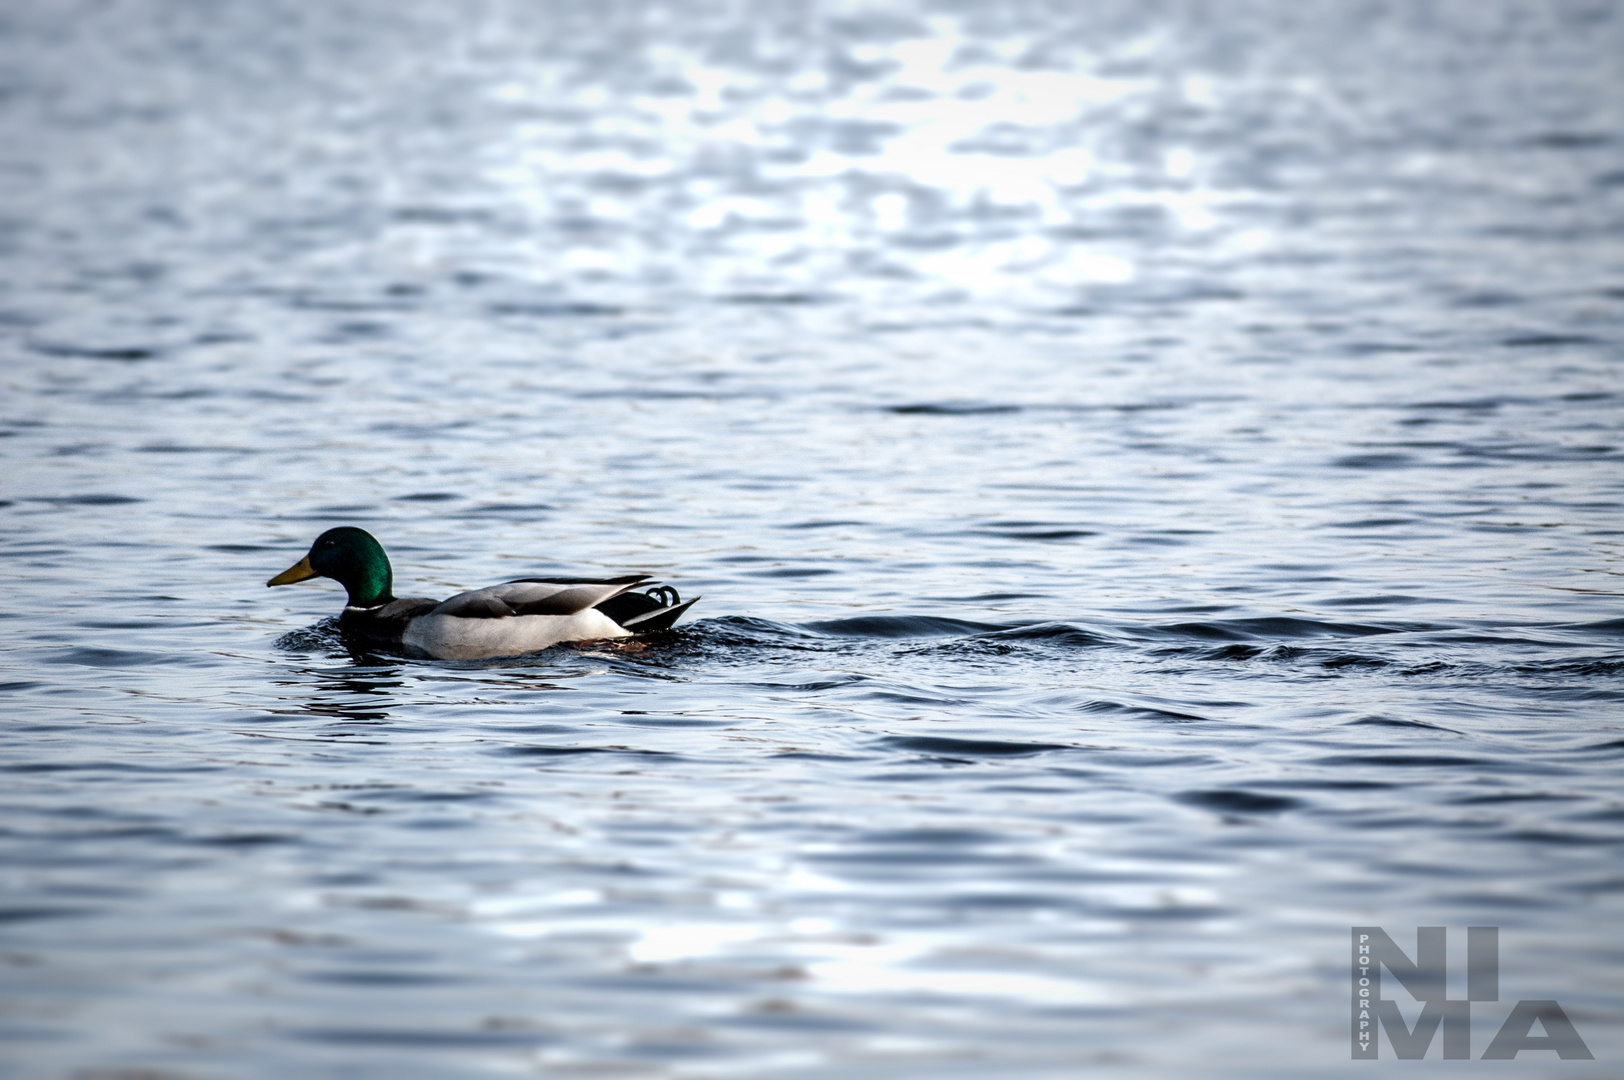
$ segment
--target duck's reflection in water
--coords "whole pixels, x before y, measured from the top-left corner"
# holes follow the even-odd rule
[[[351,724],[376,725],[389,723],[392,710],[400,705],[398,698],[407,683],[398,665],[381,665],[373,663],[338,669],[305,667],[293,669],[301,681],[287,681],[280,684],[289,691],[281,697],[287,705],[271,710],[282,715],[309,715],[329,717]],[[340,735],[340,731],[329,731],[329,735]]]
[[[510,658],[505,661],[449,662],[394,661],[376,654],[353,654],[354,666],[338,667],[305,666],[290,669],[299,679],[279,681],[281,706],[270,710],[280,715],[328,717],[340,722],[323,733],[330,737],[346,737],[345,725],[379,726],[399,722],[401,710],[411,704],[411,687],[421,686],[432,696],[428,684],[463,684],[476,696],[508,697],[514,694],[557,693],[575,688],[568,684],[603,672],[601,663],[561,670],[556,662],[544,665],[535,657]],[[566,661],[583,659],[571,650],[562,653]]]

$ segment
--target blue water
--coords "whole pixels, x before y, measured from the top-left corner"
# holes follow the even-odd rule
[[[1624,1046],[1624,386],[1624,10],[1605,4],[782,3],[17,3],[0,12],[0,612],[0,890],[0,1076],[86,1080],[492,1076],[1059,1078],[1063,1076],[1615,1075]],[[389,548],[402,594],[437,595],[537,573],[651,572],[701,601],[678,631],[635,646],[581,645],[479,664],[350,655],[331,628],[343,595],[329,582],[269,591],[262,584],[337,523],[363,525]],[[1596,1060],[1527,1049],[1507,1064],[1349,1060],[1349,926],[1449,926],[1457,997],[1465,926],[1500,926],[1502,1000],[1474,1006],[1474,1058],[1519,998],[1559,1000]]]

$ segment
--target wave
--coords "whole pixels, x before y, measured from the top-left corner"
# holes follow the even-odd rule
[[[1005,631],[1007,627],[948,617],[916,615],[869,615],[800,624],[806,629],[829,636],[868,638],[915,638],[965,635]]]
[[[1327,637],[1360,637],[1440,628],[1431,624],[1369,624],[1334,622],[1287,616],[1269,616],[1252,618],[1190,622],[1134,627],[1137,633],[1150,636],[1236,641],[1267,639]]]
[[[293,630],[280,635],[273,644],[278,650],[295,652],[330,651],[346,651],[342,635],[339,630],[337,617],[327,617],[309,627]]]
[[[1188,805],[1219,812],[1226,815],[1243,814],[1273,814],[1300,807],[1304,804],[1302,800],[1284,796],[1269,795],[1239,789],[1188,790],[1173,797],[1175,801]]]
[[[890,749],[920,752],[934,757],[961,758],[1025,756],[1054,751],[1076,749],[1068,744],[1020,742],[978,739],[965,739],[940,736],[891,736],[877,740],[880,744]]]

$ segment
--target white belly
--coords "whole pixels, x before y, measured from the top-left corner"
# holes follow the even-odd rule
[[[594,608],[571,615],[524,615],[495,618],[468,618],[429,614],[412,620],[401,641],[408,652],[437,659],[464,660],[520,655],[537,651],[561,642],[605,639],[631,636],[629,632]]]

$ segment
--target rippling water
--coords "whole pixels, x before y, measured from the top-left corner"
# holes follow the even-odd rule
[[[5,597],[0,1075],[85,1077],[822,1076],[1341,1075],[1348,1059],[1348,927],[1501,926],[1503,1001],[1476,1010],[1475,1056],[1517,998],[1558,998],[1597,1060],[1524,1050],[1517,1075],[1612,1076],[1624,1047],[1620,851],[1624,841],[1624,443],[1624,14],[1609,4],[1298,5],[1282,3],[372,4],[35,3],[0,12],[0,329]],[[332,586],[262,587],[333,523],[363,524],[390,548],[402,591],[437,595],[528,574],[645,570],[702,599],[688,623],[640,649],[577,645],[505,662],[433,663],[348,655],[328,623],[342,599]]]

